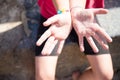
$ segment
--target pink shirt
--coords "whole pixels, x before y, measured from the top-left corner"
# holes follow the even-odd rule
[[[48,18],[56,14],[56,11],[54,6],[52,2],[52,0],[38,0],[38,4],[40,7],[40,11],[41,15],[45,17],[46,18]],[[103,8],[104,6],[104,0],[87,0],[86,7],[87,8]]]

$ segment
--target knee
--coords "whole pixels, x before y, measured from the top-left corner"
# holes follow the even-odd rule
[[[38,72],[40,73],[36,73],[36,80],[55,80],[55,75],[53,73],[49,72]]]
[[[113,78],[113,74],[114,74],[113,70],[109,71],[105,71],[101,72],[98,78],[98,80],[112,80]]]
[[[113,78],[113,73],[109,73],[107,74],[103,74],[102,76],[102,80],[112,80]]]

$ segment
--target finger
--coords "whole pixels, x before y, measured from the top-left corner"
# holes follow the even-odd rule
[[[95,38],[93,39],[96,39],[99,44],[105,49],[108,49],[109,47],[97,34],[91,35]]]
[[[80,36],[79,34],[79,41],[80,51],[83,52],[84,52],[84,45],[83,40],[83,36]]]
[[[79,26],[83,27],[83,26],[80,22],[76,22],[76,25],[75,23],[74,28],[78,36],[79,40],[80,51],[83,52],[84,50],[84,49],[83,36],[85,35],[82,35],[86,33],[84,32],[83,30],[81,34],[81,28]]]
[[[50,53],[46,55],[50,55],[54,49],[56,45],[58,42],[58,40],[54,40],[52,44],[51,42],[51,45],[47,51],[49,51],[46,53]]]
[[[50,37],[49,37],[44,46],[43,50],[41,51],[42,55],[49,55],[50,54],[49,49],[50,49],[52,44],[53,44],[55,38],[52,36]]]
[[[94,27],[97,27],[95,28],[91,28],[95,31],[102,37],[106,40],[108,41],[106,42],[112,42],[112,38],[106,33],[104,29],[101,28],[98,24],[94,24]]]
[[[38,40],[36,43],[37,46],[40,46],[51,34],[51,32],[50,27],[46,32],[45,31],[43,35],[42,33],[42,35]]]
[[[95,53],[98,53],[100,51],[98,49],[91,36],[86,36],[86,38],[88,42],[92,48]]]
[[[99,8],[97,9],[92,9],[93,13],[96,14],[107,14],[108,12],[108,10],[107,9]]]
[[[61,40],[58,45],[57,55],[58,53],[59,55],[62,51],[65,41],[66,40]]]
[[[48,20],[43,23],[44,26],[48,26],[58,21],[58,15],[56,15],[52,17],[47,19]]]
[[[82,27],[84,27],[82,23],[80,21],[76,21],[73,23],[73,27],[78,35],[81,34],[81,30],[82,32],[81,28]],[[81,27],[80,27],[80,26],[81,26]]]

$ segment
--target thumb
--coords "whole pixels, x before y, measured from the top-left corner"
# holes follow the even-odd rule
[[[48,26],[53,24],[58,21],[58,16],[56,14],[55,16],[48,18],[43,24],[44,26]]]
[[[108,12],[108,10],[107,9],[99,8],[97,9],[92,9],[93,13],[96,14],[107,14]]]

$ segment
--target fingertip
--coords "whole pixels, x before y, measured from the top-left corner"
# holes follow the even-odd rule
[[[107,13],[110,11],[108,9],[104,9],[106,10],[106,14]]]
[[[37,46],[40,46],[41,44],[42,43],[38,40],[36,43]]]
[[[106,14],[108,13],[108,10],[106,8],[103,13]]]
[[[107,14],[108,12],[108,10],[106,9],[101,8],[99,9],[94,9],[94,13],[97,14]]]
[[[105,45],[105,49],[108,50],[109,48],[109,46],[107,45]]]
[[[44,26],[48,26],[53,23],[52,22],[51,20],[52,18],[49,18],[44,22],[43,23]]]
[[[49,54],[45,48],[43,48],[43,51],[42,49],[41,53],[43,56],[48,56]]]
[[[58,17],[55,16],[57,15],[53,16],[47,19],[43,24],[44,26],[48,26],[54,23],[58,20]]]
[[[100,51],[97,49],[95,49],[94,52],[97,53]]]
[[[37,41],[36,44],[37,46],[41,46],[40,45]]]
[[[110,37],[108,37],[107,40],[109,43],[113,42],[112,38]]]
[[[80,47],[80,51],[83,52],[84,52],[84,47]]]
[[[47,54],[45,54],[42,50],[41,54],[44,56],[47,56]]]
[[[57,56],[58,55],[62,52],[57,52]]]
[[[109,42],[113,42],[112,37],[109,41]]]
[[[48,23],[46,22],[43,23],[44,26],[48,26]]]
[[[61,55],[62,49],[58,49],[57,52],[58,56],[60,53]]]
[[[101,13],[102,11],[105,15],[106,14],[108,13],[108,9],[102,9]]]

